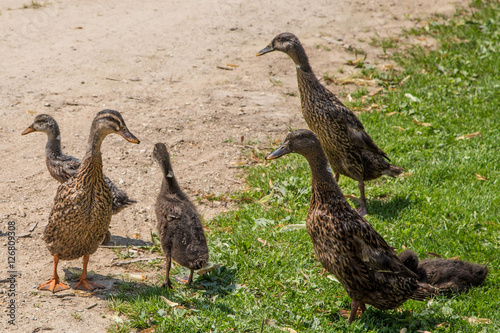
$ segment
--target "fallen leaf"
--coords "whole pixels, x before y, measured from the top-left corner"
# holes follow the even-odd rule
[[[226,63],[227,68],[228,67],[237,68],[238,66],[239,65],[228,63]]]
[[[400,81],[398,85],[401,86],[412,76],[410,75],[406,76],[403,80]]]
[[[358,200],[358,199],[355,195],[351,194],[344,194],[344,197],[347,199]]]
[[[179,303],[174,302],[169,300],[169,299],[164,296],[160,296],[160,297],[165,303],[171,307],[174,307],[179,305]]]
[[[134,233],[133,235],[133,239],[140,239],[140,237],[141,237],[139,233]]]
[[[437,257],[438,258],[442,258],[442,256],[434,252],[427,252],[426,254],[430,255],[431,256]]]
[[[432,332],[425,330],[417,330],[418,333],[432,333]]]
[[[292,333],[297,333],[297,331],[291,328],[287,327],[283,327],[279,329],[283,330],[281,331],[286,331]]]
[[[339,314],[343,317],[347,317],[346,318],[350,316],[350,311],[345,310],[341,309],[338,310]]]
[[[91,292],[87,292],[82,290],[74,290],[73,292],[76,296],[83,297],[89,297],[93,295],[95,293]]]
[[[119,274],[114,274],[113,277],[122,278],[120,279],[131,281],[143,281],[147,278],[145,276],[140,274],[126,273],[121,273]]]
[[[382,89],[384,88],[380,87],[378,88],[377,88],[372,91],[367,95],[370,96],[374,96],[378,94],[380,92],[384,90]]]
[[[220,65],[216,66],[216,68],[224,70],[228,70],[230,71],[234,70],[234,68],[225,66],[218,66]]]
[[[365,56],[363,56],[355,60],[348,60],[347,63],[349,65],[356,65],[361,62],[367,57]]]
[[[481,136],[481,132],[474,132],[476,133],[471,133],[460,136],[456,138],[456,140],[460,140],[469,139],[475,137],[479,137]]]
[[[429,127],[433,125],[430,123],[428,123],[420,122],[415,119],[412,120],[412,121],[419,126]]]
[[[269,179],[269,185],[271,189],[272,187],[273,189],[274,185],[271,179]]]
[[[380,65],[379,68],[383,70],[391,70],[395,68],[393,64],[383,64],[385,65]]]
[[[140,333],[151,333],[155,332],[155,331],[157,327],[156,325],[155,325],[151,327],[140,331]]]
[[[301,273],[306,279],[307,281],[309,278],[307,274],[305,274],[302,270],[300,271]]]
[[[487,181],[488,179],[488,178],[479,174],[475,174],[476,178],[479,180],[483,181]]]
[[[332,274],[328,274],[330,275],[327,275],[327,278],[334,282],[339,283],[341,282]]]
[[[454,257],[449,258],[446,260],[460,260],[460,256],[456,256]]]
[[[385,116],[390,116],[395,115],[400,113],[398,111],[394,111],[392,112],[386,113]]]
[[[443,322],[435,326],[437,328],[446,327],[450,324],[446,322]]]
[[[267,243],[267,241],[266,240],[262,240],[260,237],[256,239],[258,240],[258,241],[264,245],[261,246],[265,246]]]
[[[405,131],[405,129],[399,126],[393,126],[394,129],[397,129],[401,131]]]
[[[204,268],[197,271],[197,275],[202,275],[210,271],[217,269],[219,267],[223,266],[223,264],[208,264],[211,266],[207,267],[204,267]]]
[[[400,173],[399,177],[403,177],[401,178],[412,176],[415,174],[411,172],[406,172],[401,174]]]
[[[418,98],[409,93],[406,93],[404,96],[410,99],[411,101],[416,102],[420,102],[422,101]]]
[[[462,319],[468,321],[469,323],[476,324],[491,324],[492,322],[490,319],[484,318],[469,317],[461,316]]]
[[[283,232],[287,231],[291,231],[303,229],[306,229],[306,225],[304,224],[290,224],[285,226],[279,231]]]
[[[37,112],[38,111],[29,110],[25,111],[30,114],[36,114]]]

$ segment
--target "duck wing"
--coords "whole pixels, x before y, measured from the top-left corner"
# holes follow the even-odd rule
[[[412,271],[407,268],[398,258],[393,248],[389,246],[379,233],[367,222],[360,216],[353,225],[352,235],[353,243],[357,257],[366,265],[369,270],[380,273],[400,276],[403,277],[418,279],[418,276]]]
[[[333,108],[337,111],[340,116],[341,121],[343,122],[346,128],[349,141],[354,144],[355,147],[361,150],[368,150],[380,155],[384,157],[385,159],[390,160],[386,153],[377,146],[373,140],[365,130],[363,125],[354,113],[350,110],[331,92],[325,88],[330,100],[333,104]]]

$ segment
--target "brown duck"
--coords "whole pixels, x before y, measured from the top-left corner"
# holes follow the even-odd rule
[[[166,257],[166,273],[164,282],[162,287],[167,288],[172,288],[172,284],[169,277],[172,259],[181,265],[190,269],[190,275],[187,283],[192,284],[194,270],[200,269],[208,263],[209,257],[209,252],[203,228],[198,215],[196,208],[186,195],[181,189],[175,177],[171,166],[169,154],[165,145],[161,143],[156,143],[153,152],[153,156],[160,166],[163,176],[160,192],[157,199],[155,207],[157,219],[157,227],[164,253]]]
[[[360,192],[360,205],[358,212],[363,216],[367,214],[364,181],[372,180],[384,175],[395,177],[405,170],[389,163],[387,154],[379,148],[365,130],[363,125],[353,112],[343,105],[338,98],[321,84],[313,72],[304,49],[296,36],[290,33],[281,33],[275,37],[267,47],[256,54],[259,56],[274,51],[280,51],[289,55],[296,65],[299,91],[301,98],[302,112],[305,120],[310,129],[317,135],[338,181],[340,173],[357,181]]]
[[[70,288],[59,280],[57,272],[58,260],[73,260],[83,256],[83,271],[79,281],[73,288],[91,290],[104,287],[91,282],[87,279],[87,267],[89,256],[95,252],[109,228],[112,212],[112,194],[109,186],[104,179],[102,168],[102,158],[100,150],[102,142],[108,134],[117,133],[129,142],[139,143],[138,139],[129,132],[120,113],[113,110],[103,110],[97,114],[92,124],[86,153],[76,174],[67,181],[61,184],[58,189],[54,201],[54,205],[50,214],[48,224],[45,229],[43,238],[54,259],[54,266],[53,277],[47,282],[39,286],[39,290],[48,290],[54,292]]]
[[[489,271],[486,265],[481,265],[460,260],[446,259],[426,259],[419,261],[418,257],[414,251],[406,250],[399,254],[399,259],[409,268],[419,276],[419,281],[433,285],[440,293],[444,294],[452,292],[457,293],[464,292],[473,287],[479,286],[486,278]]]
[[[418,282],[418,276],[401,262],[394,251],[374,228],[349,205],[328,167],[328,161],[317,137],[311,130],[297,130],[288,134],[283,145],[265,158],[274,159],[290,153],[298,153],[306,158],[310,166],[312,178],[312,191],[306,224],[317,257],[321,264],[339,280],[352,300],[349,324],[355,319],[358,310],[365,311],[365,304],[369,304],[383,310],[397,308],[408,299],[423,300],[435,290],[427,284]]]

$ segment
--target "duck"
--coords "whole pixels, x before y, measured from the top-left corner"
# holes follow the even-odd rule
[[[166,272],[164,282],[161,287],[168,289],[173,289],[172,283],[169,277],[172,259],[186,268],[190,269],[190,273],[187,284],[192,285],[194,271],[202,268],[208,263],[209,257],[209,251],[207,242],[199,215],[194,205],[180,187],[174,175],[170,160],[169,153],[164,143],[156,143],[153,150],[153,157],[160,167],[163,176],[160,189],[155,206],[155,211],[157,219],[157,228],[163,251],[166,257]]]
[[[266,156],[266,160],[272,160],[291,153],[298,153],[307,159],[311,172],[311,196],[306,221],[306,227],[312,241],[316,257],[325,269],[334,275],[343,286],[352,301],[349,319],[349,324],[355,320],[358,310],[362,313],[368,304],[382,310],[397,308],[409,299],[422,300],[433,293],[434,287],[418,281],[418,275],[403,264],[398,257],[395,251],[373,227],[354,209],[348,203],[328,166],[328,161],[318,137],[311,130],[299,129],[288,134],[282,146]]]
[[[79,280],[73,289],[93,290],[104,286],[88,281],[87,270],[89,258],[97,249],[108,230],[112,214],[113,197],[109,186],[104,179],[101,151],[101,144],[107,135],[115,133],[132,143],[138,144],[139,140],[129,131],[121,115],[118,111],[106,109],[98,112],[92,123],[86,152],[75,175],[58,187],[48,222],[43,234],[43,239],[54,260],[53,275],[49,281],[40,285],[37,289],[56,292],[70,288],[69,286],[61,282],[57,273],[58,260],[73,260],[83,257],[83,270]]]
[[[486,278],[489,272],[487,265],[482,265],[465,261],[453,259],[429,259],[419,260],[417,254],[411,250],[405,250],[400,253],[398,257],[405,265],[419,276],[419,281],[429,284],[435,287],[440,294],[459,293],[465,292],[471,288],[476,287],[482,284]]]
[[[63,154],[61,147],[61,136],[58,124],[54,118],[47,114],[41,114],[36,116],[32,124],[21,133],[23,136],[31,133],[38,132],[46,133],[47,139],[45,150],[47,168],[51,176],[60,183],[64,183],[72,177],[76,175],[81,164],[80,160],[72,156]],[[129,198],[126,192],[122,190],[104,174],[105,181],[111,189],[113,200],[112,210],[114,215],[119,213],[125,208],[137,202]],[[111,238],[111,233],[108,231],[103,241],[103,244],[108,242]]]
[[[358,117],[339,100],[337,96],[323,86],[313,72],[305,51],[299,40],[294,34],[286,32],[276,36],[267,47],[258,52],[257,57],[275,51],[285,52],[295,63],[303,116],[309,128],[317,135],[328,158],[330,165],[334,172],[337,183],[341,174],[357,181],[360,194],[359,200],[360,204],[358,211],[362,216],[367,214],[365,191],[365,181],[373,180],[384,175],[395,177],[402,173],[405,169],[391,164],[388,155],[381,149],[377,145],[367,132]]]

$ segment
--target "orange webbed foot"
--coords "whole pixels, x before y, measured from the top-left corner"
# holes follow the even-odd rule
[[[53,293],[71,288],[69,286],[63,283],[58,279],[53,277],[47,282],[43,284],[38,287],[39,290],[48,290],[53,292],[51,293]]]
[[[105,287],[99,284],[95,283],[92,282],[87,279],[82,279],[72,288],[74,289],[87,290],[91,291],[95,289],[104,289]]]

